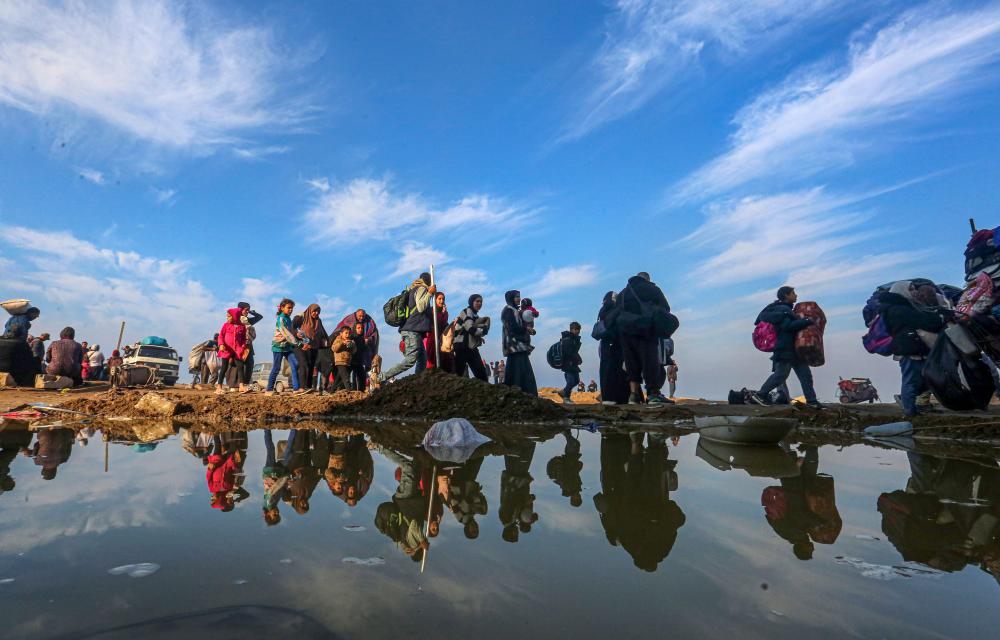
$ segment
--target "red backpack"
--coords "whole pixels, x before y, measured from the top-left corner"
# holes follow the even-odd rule
[[[767,322],[759,322],[755,327],[752,335],[752,339],[754,347],[763,352],[773,352],[776,345],[778,335],[777,330],[774,324]]]

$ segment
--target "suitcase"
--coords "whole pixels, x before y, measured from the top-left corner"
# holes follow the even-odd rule
[[[823,336],[826,324],[826,316],[816,302],[800,302],[792,309],[797,318],[810,318],[816,321],[813,325],[802,330],[797,333],[795,343],[796,354],[802,361],[812,367],[818,367],[825,364],[825,358],[823,340]]]

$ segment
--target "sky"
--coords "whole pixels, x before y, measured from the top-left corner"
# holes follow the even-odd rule
[[[675,337],[680,395],[723,398],[729,389],[760,387],[771,365],[750,343],[753,320],[781,284],[795,285],[801,300],[817,300],[828,316],[825,366],[815,371],[820,398],[832,402],[838,377],[869,376],[889,400],[899,387],[896,364],[863,351],[861,308],[877,284],[915,276],[961,285],[969,217],[990,228],[1000,191],[998,100],[1000,96],[1000,2],[649,0],[476,3],[413,2],[26,2],[10,0],[0,9],[0,298],[27,297],[43,312],[33,331],[55,333],[68,324],[109,353],[125,320],[127,341],[161,334],[183,353],[219,329],[228,307],[246,299],[269,318],[280,297],[321,305],[328,323],[361,306],[378,318],[382,304],[432,263],[453,317],[479,292],[496,324],[483,350],[487,360],[498,360],[503,291],[517,288],[540,310],[534,365],[540,384],[555,385],[562,375],[545,364],[544,352],[573,319],[584,324],[584,380],[597,377],[596,343],[587,337],[605,291],[622,289],[628,277],[644,270],[662,287],[682,325]],[[383,357],[396,361],[394,330],[383,326]]]

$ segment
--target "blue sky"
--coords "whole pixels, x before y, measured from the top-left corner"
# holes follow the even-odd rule
[[[721,397],[730,388],[760,385],[770,365],[749,343],[752,320],[780,284],[789,283],[828,312],[828,364],[817,372],[820,396],[831,400],[836,376],[871,375],[887,390],[899,388],[893,364],[862,351],[860,309],[876,283],[918,275],[959,284],[970,215],[989,227],[997,198],[1000,2],[677,1],[452,3],[206,3],[110,2],[100,3],[4,2],[0,9],[0,297],[29,297],[44,310],[36,328],[53,332],[71,323],[90,341],[112,344],[120,320],[128,321],[128,337],[162,333],[182,350],[217,329],[228,306],[247,298],[265,313],[284,294],[304,305],[317,300],[331,319],[361,305],[373,312],[432,260],[455,314],[473,291],[487,295],[486,311],[498,317],[505,289],[520,288],[542,312],[537,343],[543,351],[570,319],[591,325],[603,294],[644,269],[662,286],[683,323],[676,341],[683,394]],[[558,381],[539,353],[534,366],[544,384]],[[596,377],[596,350],[588,344],[584,377]],[[488,359],[498,358],[499,330],[485,348]]]

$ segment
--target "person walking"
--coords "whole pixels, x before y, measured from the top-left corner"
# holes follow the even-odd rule
[[[298,373],[301,388],[312,390],[315,386],[314,374],[319,360],[319,352],[330,349],[330,340],[321,318],[321,307],[314,303],[309,305],[301,316],[297,316],[293,322],[293,330],[297,331],[302,339],[300,346],[296,347],[295,354],[298,361]]]
[[[922,331],[939,334],[944,328],[946,318],[954,317],[952,310],[938,308],[937,290],[934,283],[925,279],[916,279],[911,281],[902,281],[894,283],[888,292],[883,292],[880,296],[881,314],[888,331],[893,338],[893,357],[899,360],[902,379],[900,401],[905,417],[913,417],[922,413],[917,405],[917,397],[928,389],[923,376],[925,358],[931,352],[917,332]]]
[[[758,391],[750,395],[749,399],[753,404],[764,405],[770,404],[768,397],[773,390],[786,383],[790,373],[794,371],[799,381],[808,406],[822,408],[816,396],[810,367],[797,356],[795,349],[795,338],[797,333],[813,324],[813,320],[808,318],[796,318],[793,312],[793,308],[797,300],[797,294],[792,286],[782,286],[777,291],[776,300],[765,307],[758,316],[755,323],[767,322],[773,325],[777,333],[777,340],[771,356],[772,363],[772,373]]]
[[[273,359],[265,395],[273,395],[275,385],[283,360],[287,360],[290,368],[290,382],[293,388],[293,394],[297,395],[307,392],[301,388],[298,373],[298,364],[293,349],[301,342],[293,332],[291,324],[291,317],[295,304],[292,300],[285,298],[279,304],[276,319],[275,330],[271,348]]]
[[[450,368],[450,355],[441,350],[443,336],[448,326],[449,316],[445,300],[445,293],[438,291],[434,294],[433,312],[437,314],[437,325],[438,333],[434,336],[432,319],[432,330],[424,334],[423,343],[427,361],[425,366],[429,369],[437,367],[438,357],[440,360],[441,368],[447,372]]]
[[[237,384],[241,393],[245,393],[247,389],[244,378],[244,369],[243,362],[249,352],[246,343],[246,328],[242,322],[242,311],[238,307],[227,310],[227,320],[220,330],[218,344],[218,356],[220,360],[219,374],[215,393],[220,394],[225,393],[225,388],[234,389]]]
[[[490,328],[490,317],[480,317],[479,313],[483,305],[483,297],[478,294],[472,294],[468,300],[468,307],[461,312],[456,321],[454,344],[455,372],[462,377],[467,377],[467,370],[471,370],[473,377],[488,383],[488,374],[479,350]],[[493,374],[496,380],[497,373],[495,367]]]
[[[537,385],[529,357],[533,348],[530,343],[530,335],[525,327],[520,308],[521,296],[518,290],[510,290],[505,293],[506,305],[503,310],[501,316],[503,331],[502,338],[503,352],[507,358],[504,370],[503,384],[518,387],[526,394],[537,396]]]
[[[582,328],[579,322],[570,322],[569,331],[562,331],[560,343],[562,358],[562,368],[566,384],[561,393],[564,404],[574,404],[571,397],[574,388],[581,384],[580,377],[582,358],[579,353],[581,345],[580,333]]]
[[[626,374],[630,389],[628,404],[643,404],[641,385],[645,382],[647,403],[653,405],[668,404],[660,390],[664,381],[658,353],[661,338],[668,337],[676,328],[676,319],[670,313],[670,306],[661,289],[652,282],[648,273],[641,272],[629,279],[626,287],[617,296],[621,308],[616,320],[622,344]]]
[[[237,308],[242,311],[241,322],[246,328],[246,340],[249,351],[244,363],[244,371],[243,378],[245,382],[250,383],[252,379],[255,360],[254,342],[256,338],[256,330],[254,326],[263,318],[263,315],[253,310],[248,302],[242,301],[238,303]],[[201,382],[207,383],[206,379]]]
[[[341,389],[348,390],[353,389],[350,381],[351,367],[351,362],[356,350],[356,345],[352,337],[352,332],[349,326],[345,326],[340,328],[333,343],[332,350],[336,372],[335,376],[334,391]]]
[[[424,272],[408,287],[407,304],[408,317],[399,329],[404,345],[404,357],[402,361],[387,371],[383,372],[378,381],[383,383],[414,367],[418,373],[426,369],[426,353],[423,342],[424,334],[433,331],[431,298],[436,292],[436,288],[431,283],[431,274]]]

